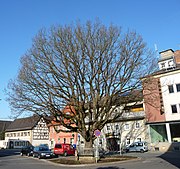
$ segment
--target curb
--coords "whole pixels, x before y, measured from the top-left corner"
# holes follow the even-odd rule
[[[57,166],[70,167],[78,167],[93,166],[98,166],[96,165],[100,166],[112,164],[123,163],[137,161],[141,160],[143,158],[138,157],[135,159],[133,159],[121,161],[108,162],[100,163],[86,164],[78,164],[76,165],[72,164],[74,165],[69,164],[71,165],[65,164],[64,164],[52,162],[50,160],[42,159],[41,160],[53,165]]]

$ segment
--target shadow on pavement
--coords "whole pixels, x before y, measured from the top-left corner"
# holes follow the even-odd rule
[[[12,156],[16,155],[20,155],[20,150],[18,149],[0,149],[0,157]]]
[[[180,168],[180,151],[168,151],[163,154],[158,157],[161,158],[166,161],[178,168]]]

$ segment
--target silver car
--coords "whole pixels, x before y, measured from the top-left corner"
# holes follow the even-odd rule
[[[126,152],[143,152],[141,153],[148,151],[148,146],[147,142],[143,141],[144,142],[135,142],[126,147]]]

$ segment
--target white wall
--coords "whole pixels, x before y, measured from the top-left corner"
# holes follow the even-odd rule
[[[0,149],[5,148],[6,148],[5,140],[0,140]]]
[[[177,92],[176,88],[176,84],[180,83],[180,73],[170,73],[172,74],[167,74],[167,76],[164,76],[160,78],[160,80],[162,92],[163,101],[164,105],[164,109],[165,113],[166,121],[176,120],[180,120],[180,92]],[[171,105],[174,105],[172,104],[176,104],[178,113],[172,113]],[[169,93],[168,86],[169,85],[173,85],[174,89],[174,93]]]
[[[25,140],[31,142],[31,130],[24,130],[26,131],[21,131],[7,132],[5,134],[5,141],[8,142],[8,140],[12,140],[10,139],[17,140]],[[25,133],[27,134],[24,134]]]

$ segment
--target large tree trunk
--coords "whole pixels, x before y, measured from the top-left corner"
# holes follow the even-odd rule
[[[86,131],[81,134],[84,139],[84,147],[81,147],[80,154],[81,155],[89,156],[93,156],[94,152],[93,151],[93,138],[92,131],[86,130],[88,131]]]
[[[93,156],[94,155],[93,144],[92,140],[88,141],[85,141],[85,146],[83,152],[82,156],[83,155],[88,156]]]
[[[85,148],[87,148],[88,149],[93,148],[93,144],[92,140],[88,141],[85,141]]]

